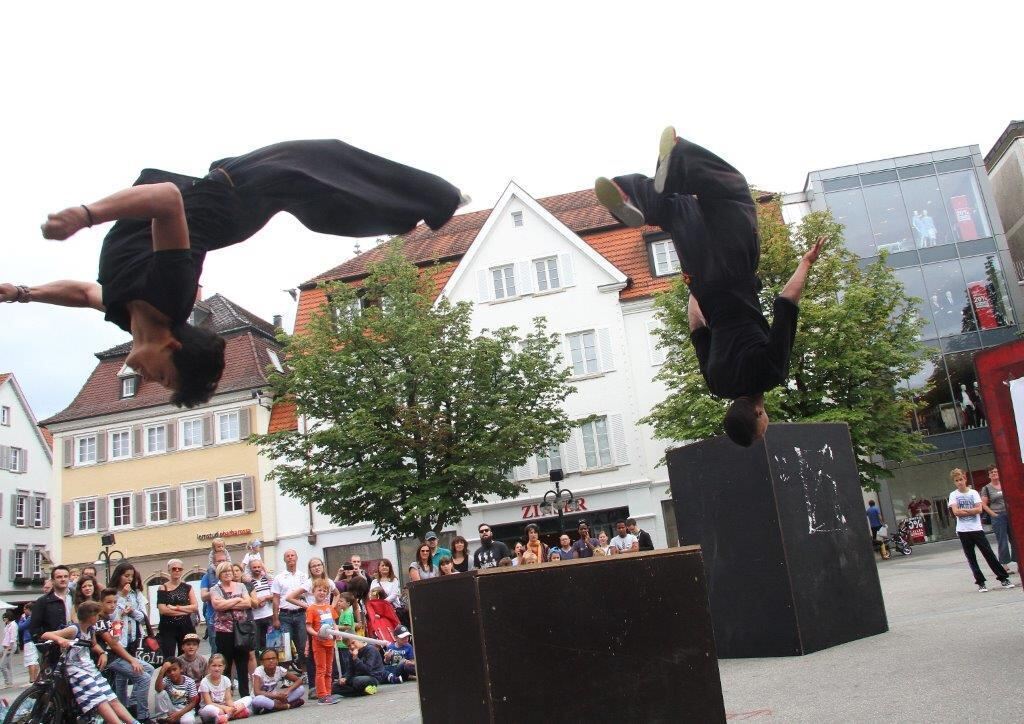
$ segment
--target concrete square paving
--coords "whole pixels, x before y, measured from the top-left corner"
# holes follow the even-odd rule
[[[1024,647],[1024,589],[993,589],[988,593],[978,593],[957,541],[915,547],[913,556],[877,562],[891,630],[887,633],[802,657],[731,660],[719,662],[729,721],[788,722],[1024,722],[1024,704],[1020,704],[1020,664]],[[283,724],[344,721],[412,723],[420,721],[416,683],[381,687],[375,696],[344,700],[330,707],[311,702],[298,710],[268,715],[261,720]],[[11,699],[18,692],[8,689],[3,694]],[[24,669],[16,670],[23,685]],[[537,721],[544,722],[543,712],[537,712]],[[1019,575],[1010,578],[1019,585]],[[642,684],[635,691],[642,696]]]

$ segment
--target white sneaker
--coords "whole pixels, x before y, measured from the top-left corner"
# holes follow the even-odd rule
[[[1000,584],[1002,588],[1007,589],[1011,589],[1017,587],[1013,583],[1008,580],[1003,580]]]
[[[978,592],[987,592],[990,590],[983,584],[978,587]]]
[[[669,166],[668,159],[671,152],[678,140],[674,126],[668,126],[662,132],[659,143],[659,147],[658,164],[654,180],[654,187],[656,192],[663,193],[667,179]]]
[[[614,217],[628,227],[635,228],[643,226],[645,222],[643,214],[640,210],[630,203],[618,186],[611,180],[605,177],[599,177],[595,182],[595,193],[600,204],[604,206]]]

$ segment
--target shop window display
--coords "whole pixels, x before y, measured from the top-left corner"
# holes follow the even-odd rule
[[[942,263],[924,265],[922,269],[928,294],[927,301],[930,305],[938,336],[943,337],[976,331],[977,326],[959,260],[951,260]]]
[[[921,371],[907,381],[907,385],[915,392],[916,409],[914,414],[913,427],[924,435],[942,434],[959,430],[959,416],[947,373],[940,354],[936,352],[925,361]]]
[[[966,283],[966,287],[979,328],[985,330],[1013,325],[1014,321],[1004,277],[997,258],[994,254],[963,259],[961,263]]]
[[[937,179],[933,174],[920,178],[904,180],[900,184],[907,209],[910,213],[910,220],[917,249],[952,243],[954,238],[947,216],[941,190]]]
[[[885,183],[880,185],[866,186],[863,190],[863,198],[867,208],[873,234],[873,243],[877,254],[885,251],[891,254],[915,248],[914,235],[910,225],[904,201],[898,183]]]
[[[938,336],[932,315],[928,292],[925,286],[923,274],[919,267],[907,267],[895,271],[895,275],[903,285],[907,295],[918,299],[918,315],[927,323],[921,328],[920,339],[933,339]]]
[[[968,241],[991,236],[991,232],[974,170],[964,170],[940,175],[939,182],[956,241]]]
[[[894,514],[898,520],[909,517],[920,517],[924,525],[926,539],[930,541],[955,538],[955,517],[949,512],[947,503],[949,492],[954,488],[948,474],[953,467],[964,467],[963,456],[955,456],[935,462],[905,465],[894,470],[890,485]]]
[[[955,354],[946,355],[945,359],[950,385],[953,392],[953,401],[960,425],[965,429],[987,426],[987,419],[974,368],[973,359],[975,352],[963,352]]]
[[[825,194],[826,203],[836,222],[843,225],[843,235],[848,249],[859,256],[864,257],[876,256],[877,252],[874,242],[874,238],[863,195],[859,187]]]

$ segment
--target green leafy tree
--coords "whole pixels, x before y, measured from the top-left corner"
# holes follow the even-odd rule
[[[765,406],[773,422],[847,422],[858,461],[861,486],[877,490],[877,478],[892,476],[877,460],[906,460],[929,448],[920,435],[911,431],[908,423],[914,408],[914,395],[925,391],[908,389],[904,381],[921,370],[926,348],[917,340],[923,323],[918,312],[920,300],[907,296],[900,281],[882,259],[862,269],[857,257],[842,246],[842,227],[827,213],[810,213],[796,230],[782,222],[777,201],[759,205],[759,226],[762,242],[759,273],[764,285],[761,294],[762,307],[768,309],[814,239],[823,234],[827,239],[823,253],[811,272],[800,303],[799,327],[792,353],[789,384],[766,393]],[[643,421],[653,426],[658,437],[673,440],[696,440],[723,433],[722,420],[729,402],[709,396],[689,336],[687,313],[688,288],[680,282],[658,298],[656,304],[662,324],[659,345],[667,351],[667,359],[656,379],[665,383],[670,393]]]
[[[430,270],[419,270],[402,255],[400,240],[395,240],[385,259],[373,267],[359,291],[342,282],[328,286],[328,307],[313,317],[305,333],[284,339],[287,371],[271,378],[277,396],[294,400],[298,413],[310,421],[308,432],[289,431],[253,438],[279,463],[271,473],[284,492],[315,506],[339,526],[371,521],[378,537],[418,537],[430,528],[438,532],[467,515],[467,504],[517,496],[526,490],[507,474],[533,454],[567,438],[571,425],[563,410],[564,399],[576,389],[567,384],[569,370],[560,363],[556,336],[547,334],[542,318],[523,337],[512,327],[471,335],[471,304],[438,299]]]

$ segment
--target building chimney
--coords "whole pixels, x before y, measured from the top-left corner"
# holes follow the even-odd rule
[[[276,329],[283,329],[283,320],[282,315],[278,314],[272,316],[273,326]]]

